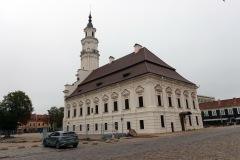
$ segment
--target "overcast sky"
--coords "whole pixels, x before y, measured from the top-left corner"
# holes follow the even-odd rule
[[[35,109],[34,113],[43,114],[53,106],[59,107],[64,106],[64,100],[63,95],[64,85],[73,83],[76,79],[75,75],[80,66],[81,39],[85,36],[83,30],[87,24],[91,5],[93,25],[97,30],[96,37],[99,41],[100,61],[100,67],[108,62],[108,57],[112,55],[116,59],[133,52],[133,44],[138,43],[147,48],[168,64],[177,69],[177,72],[200,87],[197,94],[215,97],[217,99],[227,99],[235,97],[239,97],[240,90],[240,62],[240,0],[205,0],[94,0],[20,0],[0,0],[0,100],[10,92],[21,90],[25,92],[31,99]]]

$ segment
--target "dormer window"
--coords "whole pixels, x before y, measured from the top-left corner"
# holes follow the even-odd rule
[[[127,72],[129,73],[124,73],[123,75],[123,79],[124,78],[128,77],[131,73]]]
[[[102,82],[100,82],[95,85],[98,86],[102,85]]]

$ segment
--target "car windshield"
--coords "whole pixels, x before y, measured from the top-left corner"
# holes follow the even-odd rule
[[[78,135],[74,132],[67,132],[62,134],[64,135],[62,136],[76,136]]]

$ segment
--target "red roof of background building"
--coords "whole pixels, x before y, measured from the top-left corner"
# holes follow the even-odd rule
[[[225,108],[237,106],[240,106],[240,98],[232,98],[234,99],[221,100],[212,102],[200,103],[199,106],[200,110],[211,109]]]

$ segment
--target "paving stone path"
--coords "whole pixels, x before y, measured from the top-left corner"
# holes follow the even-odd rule
[[[40,160],[52,160],[56,159],[61,160],[77,159],[84,160],[103,160],[107,159],[112,160],[137,160],[135,159],[144,160],[156,160],[154,159],[163,160],[240,160],[240,126],[232,126],[230,127],[209,128],[200,130],[163,134],[158,135],[158,137],[148,138],[144,138],[122,139],[118,142],[106,143],[100,141],[98,145],[86,144],[81,144],[76,148],[66,148],[57,150],[53,148],[45,148],[41,146],[36,148],[29,148],[12,150],[0,151],[0,159],[8,160],[6,159],[14,160],[16,159],[31,160],[35,159]]]

